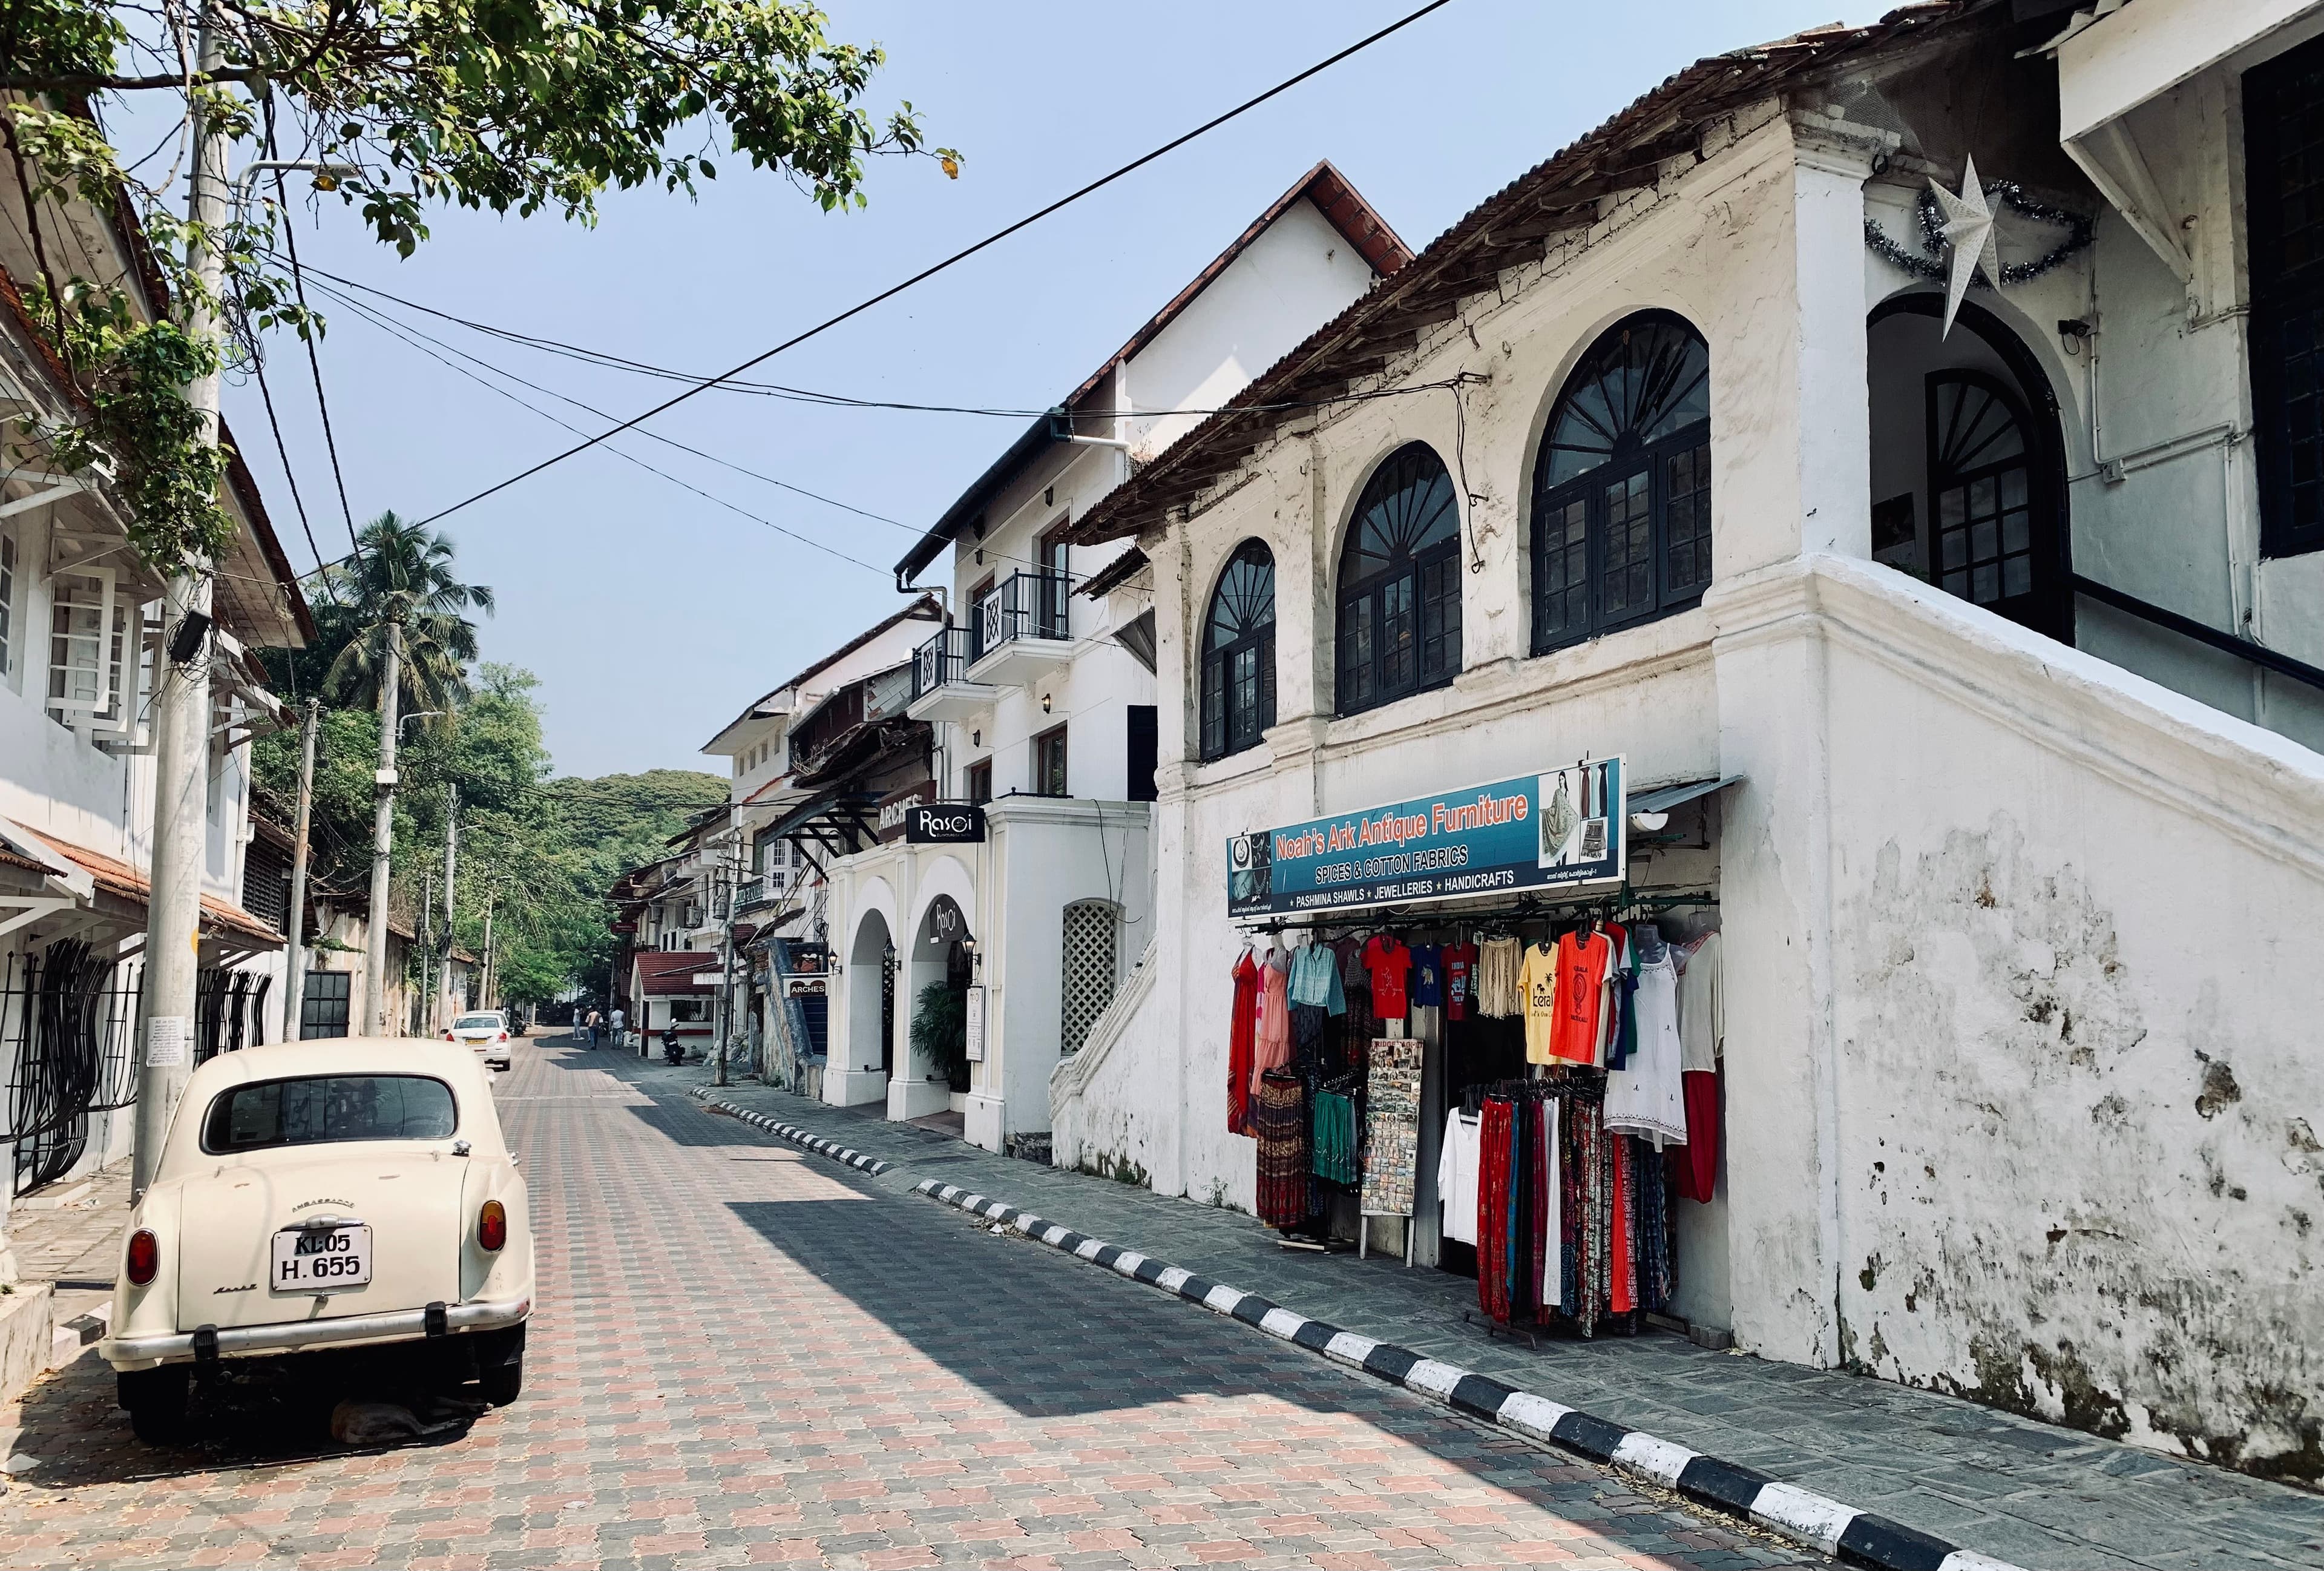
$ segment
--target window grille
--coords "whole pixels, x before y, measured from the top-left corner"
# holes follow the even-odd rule
[[[1244,542],[1231,559],[1214,591],[1204,627],[1201,671],[1201,756],[1207,761],[1252,747],[1276,718],[1275,645],[1275,567],[1268,548],[1256,540]]]
[[[1091,1029],[1112,1001],[1116,986],[1120,926],[1118,908],[1108,901],[1084,901],[1065,906],[1063,918],[1063,974],[1060,1050],[1067,1055],[1080,1050]]]
[[[1540,653],[1697,605],[1712,575],[1708,351],[1701,335],[1676,315],[1654,310],[1619,322],[1592,345],[1560,394],[1536,461],[1533,514],[1533,651]]]
[[[1342,715],[1357,713],[1417,691],[1448,685],[1461,669],[1460,514],[1450,476],[1433,448],[1416,441],[1395,452],[1376,472],[1360,498],[1340,560],[1337,598],[1337,711]]]

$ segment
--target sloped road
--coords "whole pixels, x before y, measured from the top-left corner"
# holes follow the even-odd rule
[[[141,1448],[111,1401],[110,1376],[90,1358],[33,1389],[16,1415],[19,1471],[0,1504],[0,1564],[116,1566],[1506,1566],[1726,1568],[1824,1563],[1421,1402],[1416,1399],[838,1169],[676,1096],[649,1097],[621,1077],[625,1060],[549,1041],[524,1043],[499,1095],[531,1187],[542,1285],[524,1398],[448,1443],[355,1455],[336,1450],[316,1423],[326,1392],[241,1393],[214,1410],[221,1437],[184,1452]]]

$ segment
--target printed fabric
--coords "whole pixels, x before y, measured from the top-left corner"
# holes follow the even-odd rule
[[[1480,1308],[1493,1319],[1507,1324],[1510,1312],[1508,1249],[1509,1233],[1511,1143],[1514,1106],[1505,1099],[1489,1098],[1482,1104],[1480,1139],[1480,1190],[1478,1224],[1478,1280]]]
[[[1279,1229],[1294,1227],[1305,1219],[1308,1191],[1308,1165],[1305,1086],[1294,1077],[1264,1074],[1254,1090],[1251,1104],[1251,1132],[1257,1142],[1257,1208],[1261,1222]]]
[[[1364,960],[1370,977],[1372,1012],[1380,1020],[1403,1020],[1408,1012],[1407,981],[1412,964],[1411,951],[1391,934],[1377,934],[1365,945]]]
[[[1437,945],[1416,945],[1410,948],[1411,971],[1407,1002],[1411,1007],[1442,1007],[1443,1001],[1443,950]]]
[[[1474,944],[1456,944],[1443,947],[1443,958],[1444,1004],[1448,1021],[1466,1020],[1471,1002],[1478,951]]]
[[[1613,941],[1600,930],[1583,939],[1577,931],[1565,934],[1557,941],[1557,1021],[1551,1049],[1553,1057],[1572,1063],[1591,1064],[1599,1062],[1605,982],[1613,958]]]
[[[1525,1024],[1526,1062],[1545,1065],[1556,1061],[1558,965],[1555,947],[1527,946],[1518,972]]]
[[[1233,993],[1230,1027],[1230,1057],[1227,1093],[1227,1125],[1230,1134],[1247,1133],[1249,1099],[1254,1077],[1254,1055],[1260,969],[1251,951],[1246,947],[1232,969]]]

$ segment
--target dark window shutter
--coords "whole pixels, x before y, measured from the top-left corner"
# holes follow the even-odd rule
[[[1157,791],[1155,777],[1158,762],[1158,711],[1157,706],[1133,705],[1127,707],[1128,796],[1131,801],[1156,801]]]

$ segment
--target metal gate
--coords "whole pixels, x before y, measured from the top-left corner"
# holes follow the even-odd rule
[[[0,1042],[8,1053],[8,1135],[14,1146],[13,1194],[37,1188],[67,1175],[87,1149],[89,1115],[126,1107],[135,1100],[136,1077],[134,1046],[143,967],[99,957],[85,941],[60,938],[42,951],[10,956],[0,996]]]

